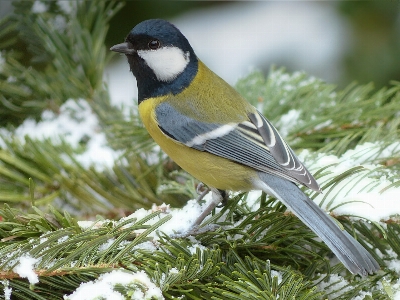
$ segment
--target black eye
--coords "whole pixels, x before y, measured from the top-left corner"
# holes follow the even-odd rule
[[[155,50],[159,48],[160,46],[160,42],[157,40],[153,40],[149,42],[148,45],[150,49]]]

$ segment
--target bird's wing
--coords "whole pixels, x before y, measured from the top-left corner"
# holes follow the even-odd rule
[[[177,110],[169,103],[163,102],[157,106],[155,111],[157,120],[160,128],[163,133],[171,138],[192,148],[214,154],[253,168],[260,171],[276,175],[297,183],[301,183],[314,190],[319,191],[319,187],[315,180],[299,160],[290,148],[281,137],[275,128],[259,113],[253,114],[249,114],[249,120],[239,123],[220,124],[216,123],[208,123],[199,121],[184,115]]]
[[[315,179],[297,157],[293,151],[280,135],[276,129],[260,112],[249,114],[249,119],[251,120],[252,124],[256,126],[257,132],[262,138],[272,155],[279,164],[301,183],[310,188],[316,191],[320,191],[320,188]]]

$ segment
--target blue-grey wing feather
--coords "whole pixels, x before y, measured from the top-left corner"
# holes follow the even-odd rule
[[[282,138],[276,129],[260,112],[253,114],[249,114],[249,118],[256,127],[260,135],[269,149],[272,155],[275,159],[283,168],[289,172],[289,174],[299,182],[316,191],[320,191],[320,188],[315,179],[297,157],[293,151]]]
[[[157,106],[155,112],[160,129],[168,136],[188,146],[201,151],[205,151],[228,159],[253,168],[260,171],[277,175],[291,181],[309,186],[309,176],[312,177],[290,149],[277,133],[275,128],[271,127],[275,130],[269,133],[263,128],[270,128],[260,123],[266,118],[259,120],[259,126],[252,121],[253,115],[249,115],[249,120],[239,124],[225,125],[228,126],[226,132],[219,135],[217,130],[221,128],[222,124],[202,122],[189,117],[181,113],[168,103],[164,102]],[[271,134],[277,136],[278,146],[269,147],[265,137],[267,136],[271,141]],[[294,156],[295,162],[297,169],[292,166],[295,164],[281,164],[289,159],[283,155],[290,155],[292,160]],[[290,153],[278,154],[284,150]],[[302,175],[306,172],[308,176]]]
[[[174,107],[167,103],[162,103],[158,105],[155,111],[157,120],[160,128],[164,133],[179,142],[186,144],[194,138],[199,135],[204,134],[215,129],[219,127],[219,124],[205,123],[198,122],[178,112]]]

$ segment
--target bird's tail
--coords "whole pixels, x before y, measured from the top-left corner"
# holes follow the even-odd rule
[[[294,214],[323,240],[338,258],[346,267],[350,272],[364,276],[375,271],[379,270],[379,266],[377,262],[367,250],[346,231],[341,229],[329,215],[325,213],[322,209],[304,194],[294,183],[279,177],[269,174],[260,172],[258,177],[262,180],[256,183],[257,187],[269,194],[275,196],[285,204]]]

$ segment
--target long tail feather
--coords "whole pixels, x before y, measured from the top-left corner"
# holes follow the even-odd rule
[[[259,172],[260,182],[255,183],[257,187],[261,189],[267,193],[276,197],[280,200],[304,223],[322,239],[345,266],[348,270],[354,274],[359,274],[363,276],[376,271],[380,268],[377,262],[367,250],[347,232],[339,227],[332,218],[310,199],[293,183],[282,178],[269,174]]]

